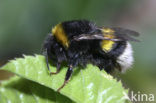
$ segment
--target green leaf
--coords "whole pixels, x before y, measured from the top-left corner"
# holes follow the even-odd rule
[[[67,85],[60,91],[61,94],[69,98],[77,103],[124,103],[127,98],[127,93],[128,91],[123,88],[121,82],[117,82],[116,79],[115,79],[104,71],[100,71],[97,67],[90,64],[84,69],[78,67],[74,69],[74,72],[71,79]],[[1,68],[1,69],[9,71],[14,73],[21,77],[38,83],[42,85],[50,88],[54,90],[55,91],[63,84],[66,71],[67,71],[67,67],[62,67],[60,72],[59,74],[50,76],[47,69],[45,60],[44,56],[38,55],[34,56],[24,56],[24,58],[19,58],[15,60],[10,61],[10,62]],[[54,71],[57,69],[54,66],[50,66],[51,70]],[[54,94],[50,95],[53,96],[53,95]]]
[[[14,77],[9,80],[2,83],[2,87],[0,87],[0,103],[28,103],[29,100],[29,103],[60,103],[74,103],[71,100],[64,96],[60,94],[55,92],[51,89],[44,86],[38,84],[34,82],[27,80],[23,78],[18,77]]]

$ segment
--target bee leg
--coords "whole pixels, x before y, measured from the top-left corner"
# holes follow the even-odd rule
[[[49,73],[50,71],[49,64],[49,60],[47,50],[47,48],[44,54],[46,58],[46,63]]]
[[[65,79],[63,85],[59,88],[58,88],[57,92],[59,92],[68,82],[70,78],[73,71],[72,65],[70,65],[66,73]]]
[[[56,74],[60,72],[61,63],[59,61],[57,64],[57,68],[56,72],[50,72],[50,75]]]
[[[59,61],[57,64],[57,71],[55,72],[51,72],[50,70],[49,63],[49,59],[47,49],[46,49],[44,53],[46,59],[46,63],[48,70],[50,73],[50,75],[59,73],[61,65],[61,63]]]

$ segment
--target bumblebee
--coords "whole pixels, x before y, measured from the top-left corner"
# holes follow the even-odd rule
[[[58,24],[52,28],[52,33],[48,35],[44,42],[43,46],[44,54],[46,58],[46,62],[48,70],[50,71],[49,64],[49,59],[53,61],[57,68],[57,72],[50,72],[50,74],[55,74],[59,73],[61,66],[62,63],[65,62],[67,63],[68,67],[63,85],[57,90],[59,91],[66,85],[70,78],[73,72],[74,67],[80,65],[84,67],[89,63],[98,66],[100,70],[104,69],[107,73],[111,73],[114,69],[118,69],[119,71],[123,72],[130,68],[133,63],[133,51],[131,45],[128,41],[139,41],[136,39],[132,37],[136,37],[140,34],[136,32],[131,30],[130,30],[117,27],[99,27],[97,26],[93,23],[89,21],[85,20],[75,20],[71,21],[66,21]]]

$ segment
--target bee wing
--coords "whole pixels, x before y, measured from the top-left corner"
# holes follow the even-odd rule
[[[112,28],[115,32],[115,34],[113,35],[117,36],[115,37],[123,40],[132,41],[140,42],[138,41],[140,40],[138,40],[133,37],[138,37],[139,35],[139,33],[138,32],[127,29],[122,28],[118,27],[112,27]]]
[[[139,35],[139,33],[135,31],[131,30],[118,27],[112,27],[112,29],[116,32],[124,34],[133,36],[138,37]]]
[[[74,37],[74,40],[78,41],[83,40],[105,40],[118,41],[123,41],[120,39],[116,39],[118,38],[111,39],[107,37],[104,37],[103,34],[99,34],[101,33],[97,34],[82,34],[78,36]]]
[[[118,27],[110,27],[113,31],[114,29],[114,34],[112,35],[115,35],[115,38],[111,39],[107,37],[105,37],[102,33],[98,33],[86,34],[82,34],[78,36],[76,36],[75,35],[74,40],[78,41],[83,40],[104,40],[119,41],[134,41],[138,42],[140,41],[136,39],[133,37],[138,37],[139,35],[139,33],[131,30]],[[102,28],[102,27],[98,29],[101,30],[102,30]]]

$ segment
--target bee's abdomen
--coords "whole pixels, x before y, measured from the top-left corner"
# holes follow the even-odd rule
[[[133,51],[130,43],[128,42],[126,42],[126,46],[122,54],[119,55],[117,59],[117,63],[118,63],[121,69],[121,72],[124,72],[132,66],[134,60],[133,55]]]

